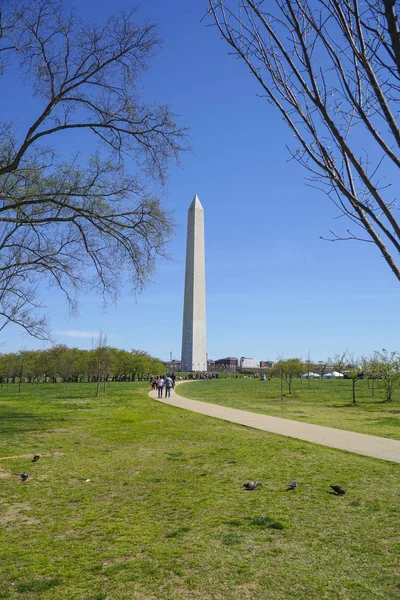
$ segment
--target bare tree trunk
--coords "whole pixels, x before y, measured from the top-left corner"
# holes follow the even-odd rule
[[[101,378],[100,359],[100,353],[98,356],[98,360],[97,379],[97,386],[96,397],[99,397],[100,395],[100,382]]]
[[[97,386],[96,397],[100,397],[100,385],[102,373],[103,373],[104,381],[105,383],[107,365],[106,364],[107,342],[107,336],[100,331],[100,333],[95,345],[97,354]]]

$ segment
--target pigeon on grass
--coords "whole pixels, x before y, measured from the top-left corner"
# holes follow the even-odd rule
[[[34,455],[32,461],[32,462],[36,462],[40,459],[40,455]]]
[[[245,489],[251,491],[257,489],[257,488],[262,486],[262,484],[261,482],[253,481],[249,481],[251,482],[244,483],[243,486]]]
[[[289,483],[286,489],[286,491],[294,490],[296,489],[298,485],[296,481],[293,481]]]
[[[21,481],[25,481],[27,480],[29,476],[28,473],[24,472],[21,475]]]
[[[343,487],[338,485],[330,485],[330,488],[338,495],[344,495],[345,493],[345,491]]]

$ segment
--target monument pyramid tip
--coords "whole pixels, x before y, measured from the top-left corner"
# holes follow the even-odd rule
[[[203,208],[199,198],[197,194],[195,194],[195,195],[192,202],[190,206],[190,210],[192,208]]]

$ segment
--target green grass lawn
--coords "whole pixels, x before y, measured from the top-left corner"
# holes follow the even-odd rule
[[[397,389],[391,402],[385,402],[382,388],[377,386],[373,398],[366,380],[357,381],[357,404],[352,405],[351,380],[310,380],[310,388],[307,380],[295,380],[292,395],[288,397],[286,383],[284,389],[285,397],[281,400],[280,389],[280,379],[276,378],[266,381],[240,378],[198,381],[192,384],[181,384],[177,389],[178,394],[190,398],[269,415],[385,437],[396,439],[400,439],[400,393]]]
[[[24,385],[19,395],[15,385],[0,389],[0,598],[58,600],[254,600],[318,600],[399,599],[399,465],[358,456],[258,431],[176,409],[149,399],[146,384],[112,384],[106,396],[94,399],[94,385]],[[243,491],[242,482],[255,479],[262,481],[263,487],[253,492]],[[329,493],[329,484],[343,484],[347,494],[341,498]],[[285,493],[286,484],[296,478],[299,490]],[[31,475],[24,484],[18,480],[23,470]],[[35,452],[42,456],[36,464],[29,461]]]

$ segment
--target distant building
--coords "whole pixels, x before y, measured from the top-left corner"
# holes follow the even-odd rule
[[[241,357],[239,360],[239,367],[242,369],[259,369],[260,367],[260,361],[252,358]]]
[[[176,359],[171,360],[173,361],[167,361],[166,364],[167,365],[170,367],[171,371],[181,371],[181,361]]]
[[[227,370],[234,371],[237,369],[251,369],[249,370],[258,369],[264,369],[272,367],[274,363],[271,361],[260,361],[255,359],[243,357],[239,358],[230,356],[229,357],[221,358],[214,361],[208,361],[208,367],[210,371]]]
[[[228,357],[224,358],[218,359],[214,361],[215,368],[216,370],[220,370],[227,369],[234,370],[237,368],[238,364],[238,358],[236,357]]]
[[[269,361],[260,361],[260,369],[264,369],[273,367],[274,363],[275,362]]]

